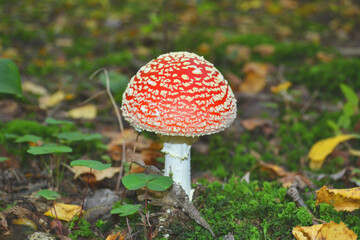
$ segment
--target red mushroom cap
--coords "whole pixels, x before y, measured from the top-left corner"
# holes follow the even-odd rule
[[[183,52],[172,52],[160,56],[156,59],[143,66],[131,80],[123,96],[122,105],[122,112],[126,120],[138,130],[145,130],[164,135],[183,136],[198,136],[211,134],[219,132],[230,125],[236,117],[236,100],[230,87],[220,72],[209,62],[203,58],[193,53]]]

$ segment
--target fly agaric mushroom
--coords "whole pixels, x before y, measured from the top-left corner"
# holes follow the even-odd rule
[[[143,66],[131,80],[124,93],[122,101],[122,112],[125,119],[138,131],[147,130],[162,136],[164,140],[164,146],[162,150],[165,155],[165,164],[164,175],[173,177],[174,182],[182,186],[191,200],[190,157],[191,144],[196,141],[198,136],[213,134],[221,131],[230,126],[236,117],[236,100],[230,87],[220,72],[209,62],[194,53],[182,52],[172,52],[162,55]]]

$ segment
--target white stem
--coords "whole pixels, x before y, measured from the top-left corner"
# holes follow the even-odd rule
[[[191,200],[191,189],[190,164],[191,160],[190,153],[191,145],[186,143],[178,143],[165,142],[162,150],[165,154],[165,161],[164,176],[171,176],[174,182],[180,185],[184,190]]]

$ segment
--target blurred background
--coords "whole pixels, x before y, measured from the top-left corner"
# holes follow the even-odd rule
[[[243,65],[254,61],[286,66],[284,75],[289,81],[317,89],[330,84],[329,91],[336,93],[338,88],[338,82],[332,87],[331,83],[335,79],[360,87],[360,75],[354,70],[360,68],[359,59],[346,60],[348,56],[360,55],[359,2],[350,0],[309,1],[305,0],[220,0],[149,0],[145,1],[129,0],[114,1],[108,0],[60,0],[56,1],[18,0],[15,1],[0,1],[1,14],[0,19],[0,57],[13,59],[21,70],[22,75],[31,77],[33,81],[45,84],[52,90],[62,87],[71,89],[71,83],[78,81],[78,88],[92,89],[93,85],[79,79],[87,79],[93,72],[102,67],[110,69],[116,82],[125,82],[114,87],[114,92],[121,93],[127,81],[139,68],[150,60],[165,52],[186,50],[203,56],[217,66],[226,76],[236,91],[244,76]],[[116,98],[121,101],[121,94]]]

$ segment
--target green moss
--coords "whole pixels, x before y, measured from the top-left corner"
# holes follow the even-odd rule
[[[69,237],[74,240],[78,239],[78,237],[89,237],[87,238],[94,237],[94,236],[93,232],[91,228],[91,224],[88,222],[83,218],[78,219],[78,217],[75,217],[69,224],[69,231],[70,229]]]
[[[360,59],[347,59],[339,57],[328,63],[319,63],[315,65],[309,64],[302,65],[298,68],[291,72],[286,75],[291,82],[299,84],[304,85],[313,91],[317,89],[320,93],[320,97],[324,99],[339,99],[343,96],[340,89],[339,84],[341,83],[345,83],[350,86],[354,89],[360,89],[360,74],[358,70],[360,67]]]
[[[277,183],[264,182],[260,183],[255,181],[248,184],[240,181],[239,179],[233,177],[225,184],[214,182],[208,185],[206,193],[195,200],[195,205],[202,206],[200,210],[202,215],[208,222],[217,237],[222,237],[230,232],[234,233],[235,239],[292,239],[291,229],[297,225],[312,225],[311,216],[306,209],[297,207],[291,199],[286,196],[286,189]],[[187,231],[176,228],[173,229],[172,239],[212,239],[210,233],[203,228],[193,223]]]

